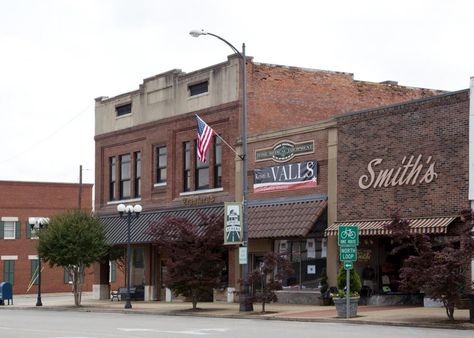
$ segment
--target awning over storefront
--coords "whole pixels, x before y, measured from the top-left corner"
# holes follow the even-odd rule
[[[249,239],[255,239],[283,238],[294,237],[305,237],[314,227],[317,221],[326,209],[328,202],[324,199],[310,200],[276,201],[259,204],[250,204],[248,213],[249,225]]]
[[[383,220],[372,220],[358,221],[336,222],[329,226],[325,232],[326,236],[337,236],[339,226],[356,225],[359,227],[359,235],[362,236],[385,235],[390,235],[390,231],[385,227],[392,221],[388,219]],[[412,234],[413,233],[440,234],[446,234],[447,232],[448,225],[454,221],[457,217],[432,217],[430,218],[416,218],[408,219]]]
[[[142,212],[138,219],[132,217],[132,221],[130,231],[131,243],[148,243],[152,242],[152,238],[148,233],[149,228],[152,223],[162,221],[169,217],[185,218],[192,222],[199,222],[201,215],[209,216],[214,215],[224,218],[224,204],[212,206],[201,206],[190,208],[179,208],[156,211]],[[117,215],[101,216],[100,219],[104,227],[107,244],[127,244],[127,217],[120,218],[118,214]]]

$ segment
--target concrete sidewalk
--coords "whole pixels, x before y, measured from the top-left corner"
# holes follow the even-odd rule
[[[469,310],[455,310],[454,316],[456,320],[454,323],[448,321],[444,308],[437,308],[405,306],[358,306],[358,316],[350,319],[338,318],[334,306],[297,305],[281,304],[266,304],[266,313],[261,313],[261,304],[254,304],[254,312],[239,312],[239,303],[216,302],[210,303],[198,303],[198,309],[193,312],[191,303],[176,301],[171,303],[161,302],[155,302],[132,301],[132,309],[124,309],[124,302],[105,300],[93,300],[91,293],[83,293],[82,304],[79,308],[75,307],[72,293],[42,294],[43,307],[36,307],[36,295],[14,295],[14,305],[0,306],[0,310],[28,309],[45,310],[60,310],[100,312],[134,313],[159,315],[223,317],[228,318],[244,318],[274,320],[282,320],[324,322],[346,322],[356,324],[368,324],[458,329],[467,329],[474,330],[474,323],[469,323]]]

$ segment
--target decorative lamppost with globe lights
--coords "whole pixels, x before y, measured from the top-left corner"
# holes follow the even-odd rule
[[[133,206],[131,205],[120,204],[117,206],[117,210],[119,213],[120,217],[123,217],[124,213],[126,213],[127,221],[127,255],[126,259],[127,259],[126,265],[127,269],[126,274],[126,279],[127,289],[126,302],[124,308],[128,309],[132,308],[131,301],[130,292],[131,270],[130,266],[131,258],[131,246],[130,231],[131,227],[132,215],[137,219],[142,210],[142,206],[138,204]]]
[[[36,232],[37,235],[41,230],[46,229],[49,219],[40,217],[38,218],[30,218],[29,223],[30,223],[31,233]],[[37,293],[37,299],[36,306],[42,306],[41,291],[41,272],[42,268],[41,259],[39,253],[38,254],[38,273],[37,278],[38,282]]]

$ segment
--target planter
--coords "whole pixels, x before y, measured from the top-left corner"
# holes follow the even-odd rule
[[[333,298],[333,301],[336,307],[337,316],[343,318],[347,318],[347,310],[346,298]],[[353,317],[357,316],[357,310],[359,299],[361,297],[351,297],[350,300],[349,315],[348,317]]]

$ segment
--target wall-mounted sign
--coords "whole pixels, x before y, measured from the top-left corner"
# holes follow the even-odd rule
[[[291,141],[282,141],[269,148],[262,149],[256,150],[255,157],[255,161],[261,161],[271,159],[276,162],[285,162],[290,160],[296,156],[305,154],[309,154],[314,152],[314,141],[310,141],[299,143],[295,143]]]
[[[367,174],[361,175],[358,182],[361,189],[389,187],[420,184],[425,183],[430,183],[436,179],[438,175],[435,171],[435,166],[436,162],[432,160],[432,156],[427,157],[426,161],[422,161],[423,154],[415,158],[413,155],[409,157],[405,156],[401,161],[401,165],[397,168],[378,169],[377,167],[381,165],[384,159],[377,158],[370,161],[367,166]]]
[[[224,244],[238,244],[242,243],[242,214],[242,204],[234,202],[226,202],[224,206],[225,210],[224,215]]]
[[[317,186],[317,161],[303,161],[305,162],[294,163],[258,169],[254,169],[254,193],[291,190]]]

